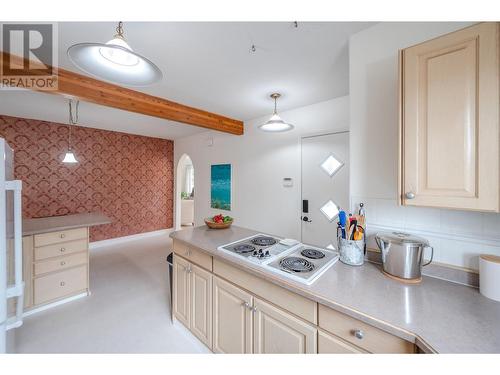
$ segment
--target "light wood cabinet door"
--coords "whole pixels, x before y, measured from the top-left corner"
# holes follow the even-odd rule
[[[252,311],[253,299],[252,295],[235,286],[216,277],[213,278],[213,314],[214,318],[213,322],[213,351],[217,353],[244,354],[252,353],[253,349]]]
[[[188,273],[189,267],[189,263],[180,257],[174,255],[173,264],[173,315],[177,319],[187,327],[190,328],[190,274]]]
[[[191,303],[190,308],[190,328],[192,333],[200,339],[204,344],[210,348],[212,348],[212,274],[190,263],[187,273],[190,275],[190,299]]]
[[[400,63],[401,71],[401,202],[406,205],[450,208],[487,211],[499,211],[499,155],[499,61],[498,57],[499,23],[481,23],[402,50]]]
[[[366,353],[361,349],[349,344],[341,339],[318,329],[318,354],[359,354]]]
[[[282,310],[256,298],[255,297],[254,302],[255,311],[254,314],[254,353],[259,354],[275,353],[294,354],[317,353],[317,327],[305,322]]]

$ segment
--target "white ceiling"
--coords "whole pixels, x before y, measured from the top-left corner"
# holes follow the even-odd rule
[[[299,23],[296,29],[292,23],[276,22],[232,23],[214,22],[192,23],[160,22],[129,22],[124,24],[125,36],[131,47],[157,64],[164,74],[164,81],[138,90],[241,120],[247,120],[262,116],[272,111],[272,102],[268,95],[276,90],[283,95],[278,104],[280,110],[287,110],[348,94],[348,36],[374,24],[357,22]],[[84,102],[80,108],[80,124],[93,127],[173,139],[199,132],[204,129],[90,104]],[[0,113],[59,122],[67,122],[67,104],[63,97],[20,91],[0,91]],[[70,70],[78,71],[67,58],[66,51],[70,45],[80,42],[106,42],[114,36],[116,24],[105,22],[66,22],[58,24],[59,66]],[[252,44],[256,45],[256,52],[251,52]]]

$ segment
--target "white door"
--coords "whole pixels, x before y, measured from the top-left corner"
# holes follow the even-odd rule
[[[321,247],[336,246],[337,218],[339,209],[349,210],[349,131],[302,138],[302,242]]]

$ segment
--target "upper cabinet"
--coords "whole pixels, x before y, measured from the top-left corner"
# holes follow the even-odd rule
[[[498,212],[500,195],[499,170],[500,165],[499,130],[499,23],[481,23],[402,50],[400,56],[400,198],[403,205],[423,206]]]

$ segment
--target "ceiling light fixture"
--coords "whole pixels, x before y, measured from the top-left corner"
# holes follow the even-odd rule
[[[269,96],[274,100],[274,110],[273,114],[269,120],[265,124],[258,126],[261,130],[269,132],[283,132],[291,130],[295,127],[290,124],[285,122],[277,113],[277,99],[281,97],[281,94],[277,93],[274,93]]]
[[[75,109],[75,115],[73,115],[73,100],[69,98],[69,111],[68,134],[68,149],[62,161],[64,163],[72,163],[70,164],[78,163],[78,161],[75,156],[72,150],[71,145],[71,129],[72,125],[76,125],[78,121],[78,111],[79,103],[78,99],[76,102]]]
[[[146,58],[134,52],[124,38],[123,23],[119,21],[116,31],[117,34],[111,40],[106,43],[81,43],[75,44],[68,48],[67,53],[69,58],[78,68],[87,73],[116,83],[133,86],[146,86],[161,80],[163,75],[161,71],[156,65]]]

